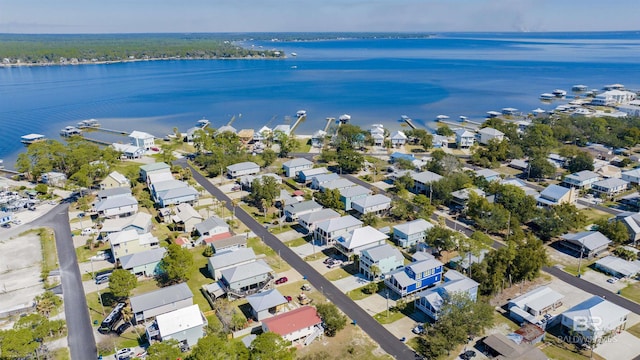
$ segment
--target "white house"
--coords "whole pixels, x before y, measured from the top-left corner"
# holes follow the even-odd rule
[[[186,283],[179,283],[179,284],[168,286],[157,290],[130,297],[130,304],[136,323],[148,320],[165,313],[193,305],[193,294]]]
[[[526,293],[510,300],[508,306],[512,317],[521,318],[522,316],[514,309],[519,309],[533,316],[540,316],[551,311],[555,310],[561,306],[564,296],[547,286],[541,286]]]
[[[321,167],[319,168],[310,168],[312,169],[303,170],[298,173],[298,177],[301,181],[306,183],[307,182],[311,181],[314,176],[326,174],[331,173],[325,168],[327,167]]]
[[[230,228],[228,224],[222,219],[215,216],[211,216],[202,222],[195,224],[194,229],[200,236],[205,237],[209,237],[214,236],[219,234],[230,233]]]
[[[131,144],[112,143],[111,146],[114,150],[121,153],[121,159],[138,159],[145,155],[145,149]]]
[[[207,269],[215,281],[221,278],[223,270],[230,269],[238,266],[255,262],[257,258],[252,248],[233,248],[235,249],[224,250],[216,254],[208,259]]]
[[[566,234],[562,236],[563,241],[560,244],[572,251],[577,255],[590,258],[598,255],[607,249],[611,241],[603,234],[597,231],[582,231],[584,232]]]
[[[132,195],[128,195],[124,196],[110,197],[99,201],[93,205],[93,210],[101,217],[107,218],[124,217],[132,215],[138,212],[138,201]]]
[[[297,158],[284,162],[282,166],[286,176],[287,177],[296,177],[301,171],[311,169],[314,163],[304,158]]]
[[[439,317],[442,306],[447,298],[453,294],[466,294],[472,301],[476,301],[479,284],[475,281],[467,277],[455,270],[450,270],[443,276],[445,281],[428,290],[424,290],[416,295],[415,307],[423,312],[433,319],[437,321]]]
[[[349,259],[355,255],[359,255],[363,250],[384,244],[388,236],[381,232],[370,226],[366,226],[364,227],[354,229],[338,237],[334,246],[344,256]]]
[[[306,178],[307,180],[311,179],[311,188],[316,190],[321,188],[323,185],[331,182],[335,180],[340,179],[340,175],[333,173],[324,173],[322,174],[313,175],[310,177]]]
[[[52,172],[47,172],[41,175],[41,182],[50,186],[60,187],[64,187],[67,179],[66,175],[64,173],[51,171]]]
[[[479,139],[480,144],[487,145],[491,140],[495,139],[498,141],[503,141],[504,137],[504,133],[496,129],[488,127],[484,127],[486,128],[483,128],[478,131]]]
[[[179,343],[191,347],[195,346],[200,338],[204,337],[205,333],[205,327],[207,323],[206,319],[200,311],[198,304],[195,304],[190,306],[172,311],[164,314],[158,315],[155,322],[158,332],[156,335],[153,325],[147,332],[149,338],[159,338],[160,341],[175,340]]]
[[[363,222],[350,215],[345,216],[331,219],[320,222],[318,222],[314,231],[314,239],[317,240],[326,245],[333,245],[338,237],[354,229],[362,227]]]
[[[396,248],[388,244],[381,244],[383,245],[376,246],[362,250],[359,260],[359,272],[369,279],[375,280],[382,276],[384,276],[394,270],[402,268],[404,265],[404,258],[401,252]],[[372,270],[373,265],[377,267],[378,273],[374,274]]]
[[[418,219],[394,226],[393,231],[393,239],[401,247],[405,248],[416,245],[419,242],[423,242],[426,236],[426,231],[434,227],[434,225],[423,219]]]
[[[615,256],[609,255],[597,260],[595,264],[595,268],[600,270],[615,277],[620,278],[632,278],[636,276],[640,271],[640,262],[636,260],[637,261],[628,261],[621,258]]]
[[[321,209],[320,211],[316,211],[304,214],[299,216],[298,221],[301,226],[306,229],[308,233],[313,233],[318,223],[324,221],[332,219],[339,218],[341,215],[332,209]]]
[[[622,180],[624,180],[636,185],[640,183],[640,168],[635,168],[637,169],[634,169],[622,172],[621,176]]]
[[[152,221],[152,217],[149,213],[139,212],[131,216],[111,219],[109,218],[105,219],[99,232],[104,235],[127,230],[133,230],[141,234],[147,233],[151,231],[153,225]]]
[[[351,204],[352,209],[356,211],[358,214],[362,215],[370,213],[379,214],[385,213],[390,209],[391,205],[391,199],[385,195],[379,194],[375,194],[377,195],[363,197],[352,201]]]
[[[598,194],[604,194],[608,196],[613,196],[622,192],[626,191],[629,187],[629,182],[625,180],[614,178],[610,178],[598,181],[591,184],[591,190]]]
[[[568,175],[563,179],[563,183],[567,185],[567,187],[573,187],[577,188],[582,189],[586,188],[587,189],[591,188],[591,184],[592,184],[600,180],[600,176],[596,173],[592,171],[588,170],[584,170],[579,172]]]
[[[300,216],[311,213],[320,211],[324,208],[319,204],[313,200],[308,200],[310,201],[306,201],[285,205],[284,210],[284,214],[286,218],[292,221],[298,220]]]
[[[185,232],[190,233],[194,230],[195,226],[203,221],[204,217],[189,204],[187,203],[183,203],[175,206],[175,214],[172,218],[174,224]]]
[[[260,166],[253,162],[243,162],[227,166],[227,175],[232,178],[236,178],[240,176],[256,174],[260,172]]]
[[[455,131],[456,141],[458,148],[468,148],[474,145],[475,139],[475,134],[467,130],[463,129],[459,129]]]
[[[154,145],[155,140],[154,136],[148,133],[140,131],[133,131],[129,136],[131,144],[145,150],[150,150]]]
[[[307,345],[323,333],[322,320],[318,315],[316,309],[311,306],[303,306],[296,309],[262,320],[262,328],[264,332],[272,332],[281,336],[284,340],[292,342],[295,345]]]
[[[609,90],[597,95],[591,102],[592,105],[601,106],[613,106],[619,104],[623,104],[628,103],[636,99],[637,95],[633,92],[629,91],[615,89],[613,90]]]
[[[615,336],[617,332],[625,330],[627,318],[630,312],[623,308],[610,302],[599,296],[593,296],[563,313],[561,319],[561,323],[566,333],[573,336],[577,335],[585,339],[586,343],[599,341],[604,337],[608,335]]]
[[[430,171],[424,171],[419,173],[412,173],[411,176],[414,181],[414,188],[412,189],[414,193],[419,194],[425,193],[430,187],[430,183],[436,182],[444,178],[440,175]]]
[[[624,212],[616,215],[616,220],[621,221],[626,226],[629,233],[629,237],[630,241],[634,242],[634,243],[640,240],[640,213],[632,212]]]
[[[553,184],[551,184],[546,188],[542,191],[538,197],[536,197],[537,204],[540,206],[554,206],[566,203],[572,204],[575,203],[577,197],[574,188],[568,188]]]
[[[276,289],[272,289],[247,296],[246,298],[251,308],[251,312],[255,319],[259,321],[272,317],[287,310],[286,309],[287,299]]]
[[[120,257],[126,255],[140,252],[156,248],[159,246],[159,240],[150,233],[139,234],[136,230],[130,229],[132,230],[127,230],[109,234],[107,238],[110,244],[114,260],[118,261]]]
[[[391,142],[394,147],[399,147],[404,145],[407,141],[408,137],[401,131],[396,131],[396,132],[392,134],[390,138]]]

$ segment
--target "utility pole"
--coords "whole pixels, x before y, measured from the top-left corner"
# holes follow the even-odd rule
[[[584,248],[584,244],[582,244],[581,247],[579,262],[578,271],[577,277],[581,278],[581,264],[583,256]]]
[[[506,239],[504,240],[508,241],[510,233],[510,223],[511,217],[511,213],[509,210],[509,213],[507,225],[507,228]]]

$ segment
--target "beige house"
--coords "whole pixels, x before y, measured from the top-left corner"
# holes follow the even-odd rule
[[[159,240],[150,233],[139,234],[136,230],[132,229],[109,234],[107,238],[110,244],[114,260],[119,260],[122,256],[141,252],[152,249],[158,248],[159,244]]]
[[[125,187],[130,187],[130,181],[123,175],[116,171],[113,171],[103,180],[100,183],[100,189],[103,190],[112,188]]]
[[[175,207],[175,214],[172,218],[174,224],[183,231],[190,233],[195,229],[196,224],[203,223],[204,217],[197,212],[190,204],[186,203],[181,203]]]

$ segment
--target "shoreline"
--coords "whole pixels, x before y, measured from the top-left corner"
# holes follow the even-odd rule
[[[241,57],[231,57],[225,58],[221,57],[215,58],[186,58],[180,57],[160,58],[138,59],[128,59],[105,61],[83,61],[63,63],[58,62],[38,63],[0,63],[0,68],[37,67],[60,66],[71,66],[94,65],[104,65],[124,63],[146,62],[151,61],[184,61],[203,60],[207,61],[220,60],[283,60],[288,59],[286,55],[278,57],[263,57],[259,56]]]

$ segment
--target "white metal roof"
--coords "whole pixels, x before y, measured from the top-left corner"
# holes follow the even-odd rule
[[[202,326],[204,323],[203,317],[197,304],[195,304],[190,306],[163,314],[157,316],[156,320],[161,337],[166,337],[198,326]]]

